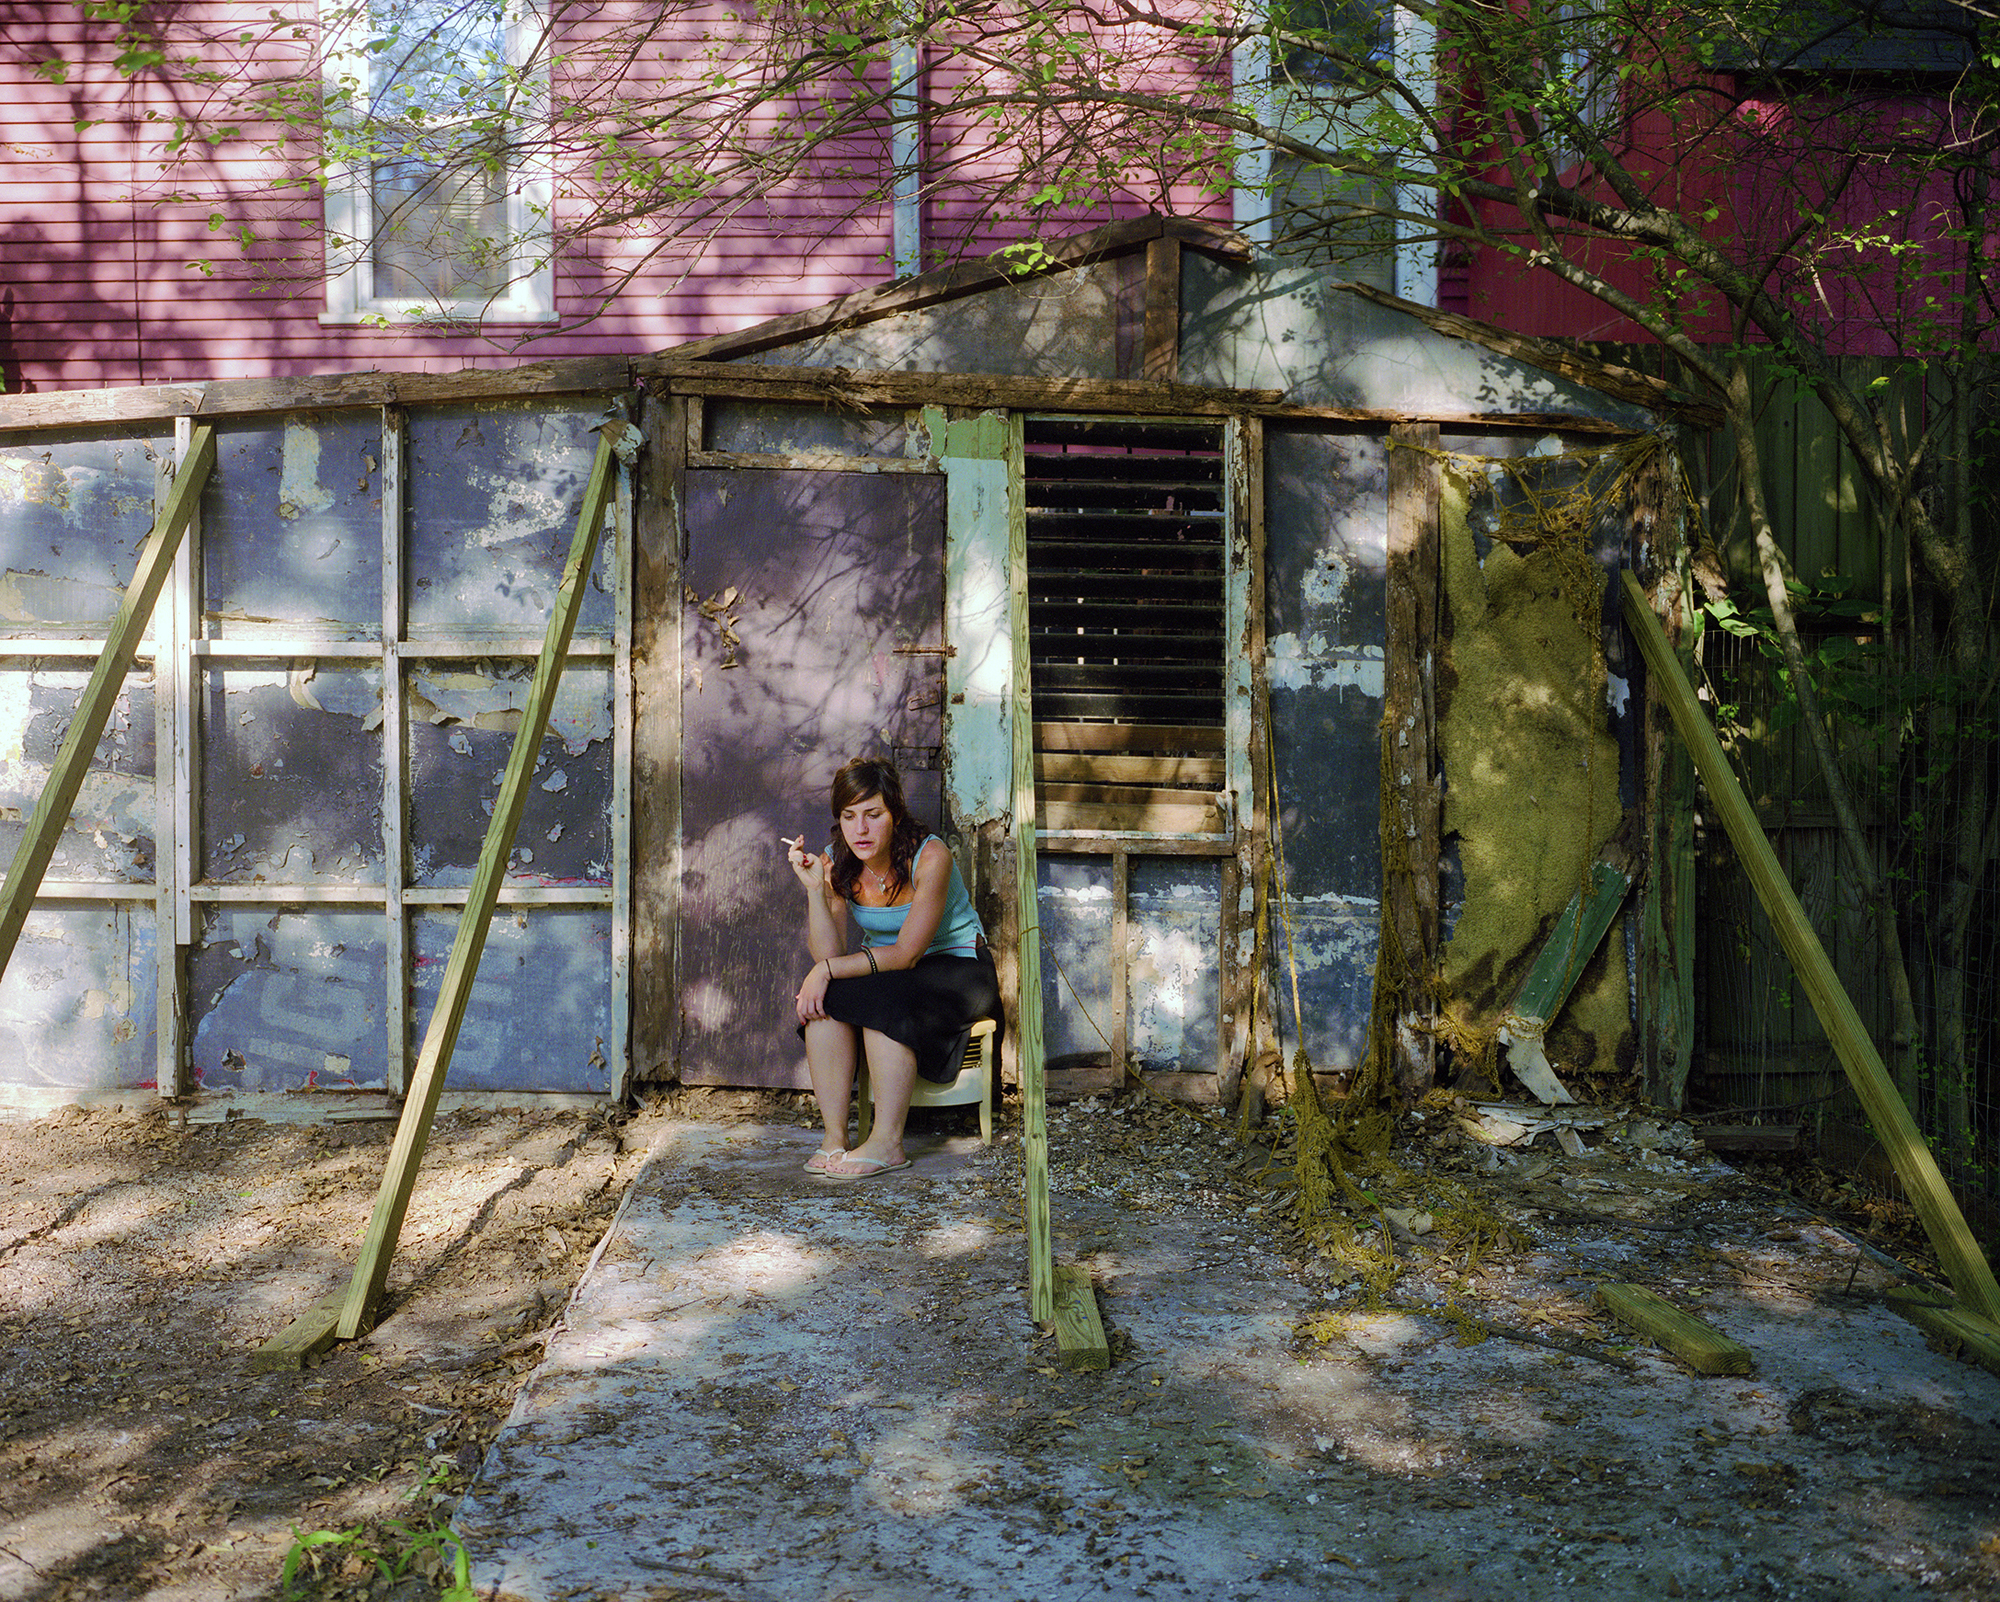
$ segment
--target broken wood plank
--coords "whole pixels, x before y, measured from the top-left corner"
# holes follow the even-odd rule
[[[137,386],[0,396],[0,429],[54,429],[88,424],[166,421],[188,414],[201,419],[345,406],[375,406],[521,396],[616,392],[631,388],[632,376],[627,358],[591,356],[538,361],[444,373],[366,371],[295,377],[216,380],[197,385]]]
[[[2000,1325],[1945,1303],[1920,1289],[1887,1292],[1885,1299],[1894,1310],[1920,1328],[1951,1355],[2000,1375]]]
[[[26,825],[0,893],[0,975],[5,972],[62,833],[89,772],[90,763],[124,685],[157,600],[173,570],[176,555],[216,456],[213,428],[194,428],[185,453],[139,557],[92,673],[69,724],[45,784]]]
[[[1633,884],[1629,850],[1615,839],[1590,868],[1586,884],[1573,893],[1522,983],[1497,1034],[1507,1049],[1509,1065],[1518,1080],[1546,1104],[1573,1103],[1575,1099],[1557,1077],[1544,1052],[1545,1030],[1560,1012],[1577,980],[1603,940]]]
[[[384,1287],[496,905],[504,872],[559,684],[564,656],[581,606],[613,490],[614,464],[619,446],[637,434],[627,423],[605,423],[545,638],[438,995],[416,1063],[374,1211],[340,1315],[339,1337],[350,1340],[367,1328]]]
[[[325,1295],[278,1334],[256,1349],[251,1358],[250,1367],[252,1373],[297,1371],[305,1368],[312,1356],[331,1347],[338,1338],[338,1327],[347,1292],[343,1287]]]
[[[1795,1151],[1798,1146],[1799,1128],[1795,1125],[1737,1125],[1708,1125],[1698,1131],[1705,1149],[1717,1154],[1775,1154]]]
[[[1075,1264],[1059,1263],[1054,1266],[1054,1325],[1063,1366],[1073,1370],[1104,1370],[1110,1367],[1109,1347],[1090,1274]]]
[[[2000,1323],[2000,1285],[1905,1102],[1897,1089],[1759,823],[1754,807],[1738,782],[1701,705],[1635,577],[1623,573],[1623,613],[1645,660],[1651,692],[1661,696],[1708,792],[1711,812],[1720,819],[1827,1035],[1965,1310]]]
[[[1752,1370],[1752,1355],[1749,1350],[1703,1321],[1683,1311],[1643,1286],[1616,1283],[1597,1286],[1597,1302],[1614,1318],[1662,1347],[1700,1373],[1708,1375],[1748,1375]]]
[[[1215,805],[1144,804],[1112,805],[1048,800],[1042,807],[1037,821],[1045,831],[1105,831],[1154,834],[1222,834],[1227,831],[1223,816]]]
[[[639,359],[634,368],[642,376],[664,379],[672,393],[694,396],[731,396],[770,400],[833,402],[855,406],[905,407],[932,404],[981,408],[1083,410],[1121,414],[1160,412],[1222,417],[1250,406],[1280,403],[1284,392],[1273,389],[1234,389],[1142,380],[861,369],[699,361],[661,357]]]

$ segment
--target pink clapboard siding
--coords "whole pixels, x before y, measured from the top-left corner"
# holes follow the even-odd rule
[[[892,220],[885,206],[860,202],[888,163],[887,138],[827,153],[791,191],[744,209],[725,232],[690,244],[645,228],[585,238],[557,259],[555,328],[391,329],[325,325],[317,191],[279,186],[311,171],[311,151],[283,144],[279,127],[254,125],[175,170],[163,162],[166,138],[196,90],[155,78],[124,79],[111,65],[113,31],[84,21],[75,7],[0,0],[0,376],[11,391],[360,370],[441,371],[530,359],[653,351],[819,304],[892,278]],[[1053,237],[1151,211],[1226,217],[1226,202],[1195,173],[1133,170],[1095,207],[993,208],[986,190],[1011,156],[983,148],[977,130],[934,123],[925,167],[938,178],[924,200],[925,265],[1032,236]],[[302,55],[283,22],[312,16],[311,0],[279,0],[285,18],[274,24],[272,0],[200,0],[172,11],[168,45],[225,53],[209,36],[250,30],[257,41],[242,53],[252,69],[294,73]],[[726,29],[734,14],[721,5],[676,16],[674,32],[620,56],[621,87],[638,94],[701,58],[704,29]],[[634,0],[559,8],[577,59],[659,9]],[[1157,62],[1158,84],[1188,83],[1211,68],[1175,46]],[[970,69],[949,57],[937,63],[932,93],[954,89]],[[61,83],[36,70],[54,57],[69,64]],[[238,216],[255,219],[248,240],[236,236]],[[620,286],[608,309],[596,310],[607,287]]]

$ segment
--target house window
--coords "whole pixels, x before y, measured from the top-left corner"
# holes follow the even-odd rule
[[[1023,432],[1037,819],[1043,831],[1226,835],[1233,825],[1219,799],[1227,787],[1226,735],[1227,543],[1222,428],[1215,423],[1029,417]]]
[[[1389,189],[1365,177],[1336,172],[1265,145],[1242,149],[1236,159],[1235,220],[1245,235],[1284,259],[1328,265],[1347,276],[1428,304],[1436,295],[1436,241],[1421,219],[1434,204],[1427,189]],[[1235,76],[1239,99],[1264,122],[1322,150],[1348,149],[1363,143],[1365,106],[1357,102],[1366,77],[1342,56],[1394,67],[1407,85],[1420,86],[1430,76],[1431,23],[1388,0],[1252,0],[1283,33],[1244,44],[1236,53]]]
[[[537,0],[357,0],[327,42],[331,101],[326,202],[327,306],[322,320],[332,323],[537,322],[554,318],[549,219],[551,189],[535,150],[547,122],[546,20]]]

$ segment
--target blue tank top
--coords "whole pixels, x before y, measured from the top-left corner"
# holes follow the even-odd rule
[[[949,954],[973,956],[978,941],[983,937],[983,928],[964,884],[956,860],[946,853],[950,868],[949,889],[939,925],[923,955]],[[910,908],[910,903],[887,907],[867,907],[851,901],[848,908],[861,930],[863,946],[884,946],[896,943]],[[924,846],[939,837],[928,836]]]

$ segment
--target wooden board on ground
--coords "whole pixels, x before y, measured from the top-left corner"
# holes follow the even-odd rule
[[[1703,1375],[1748,1375],[1752,1370],[1752,1355],[1749,1350],[1703,1321],[1683,1311],[1650,1290],[1634,1284],[1601,1284],[1597,1289],[1597,1301],[1614,1319],[1653,1341]]]
[[[250,1366],[253,1373],[297,1371],[306,1367],[312,1356],[331,1347],[337,1340],[340,1315],[347,1297],[347,1286],[342,1287],[326,1295],[253,1353]]]
[[[1934,1293],[1913,1289],[1889,1291],[1885,1299],[1894,1310],[1926,1332],[1934,1342],[1960,1360],[1974,1363],[2000,1376],[2000,1325],[1959,1309]]]
[[[1063,1366],[1076,1370],[1105,1370],[1110,1366],[1108,1340],[1100,1316],[1090,1275],[1075,1264],[1059,1263],[1054,1266],[1054,1323]]]

